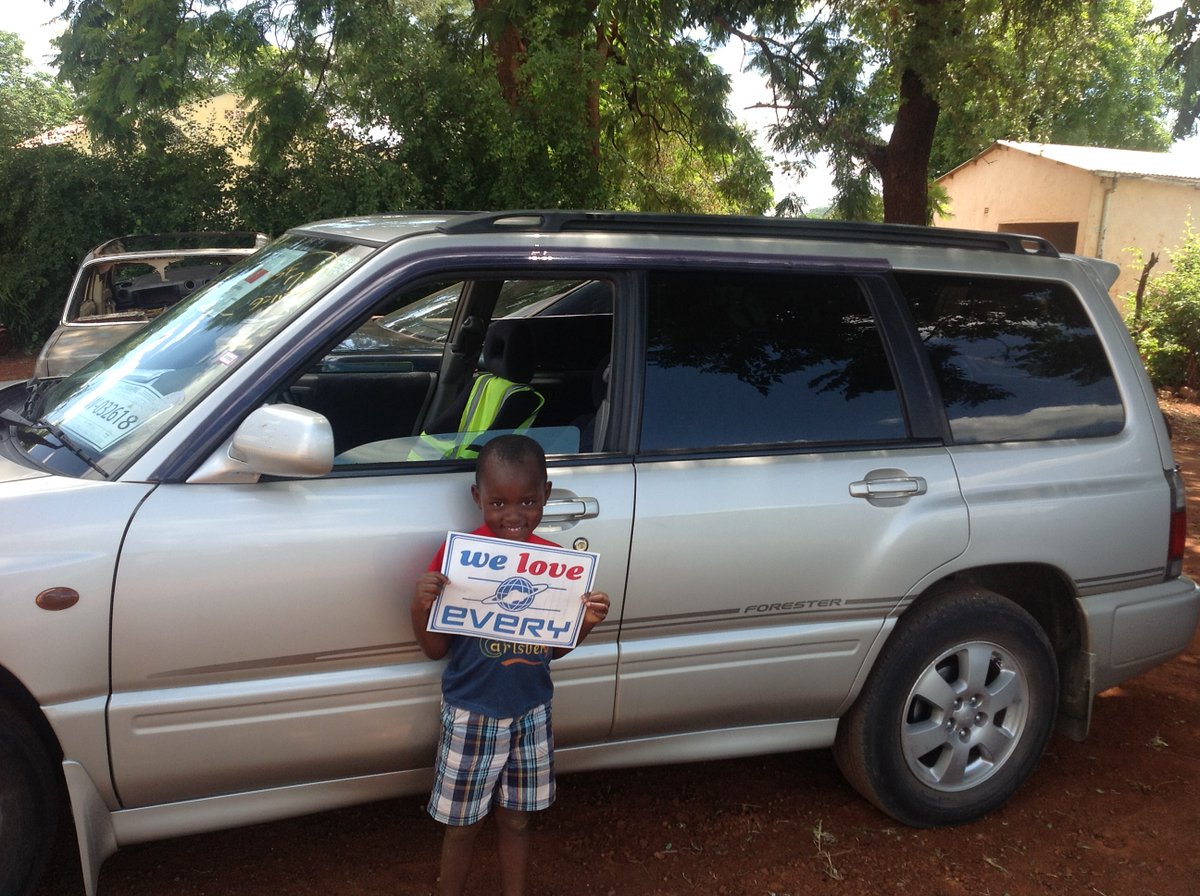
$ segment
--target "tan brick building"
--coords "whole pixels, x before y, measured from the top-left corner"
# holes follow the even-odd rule
[[[935,217],[935,225],[1031,234],[1047,238],[1061,251],[1095,256],[1120,264],[1123,272],[1110,293],[1116,298],[1135,289],[1141,268],[1135,261],[1135,249],[1148,259],[1152,251],[1160,255],[1154,274],[1169,268],[1168,252],[1180,243],[1188,219],[1200,229],[1200,152],[1163,153],[1076,146],[999,141],[974,158],[937,179],[949,195],[948,215]]]

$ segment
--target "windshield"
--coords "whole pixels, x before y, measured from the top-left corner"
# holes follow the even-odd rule
[[[164,431],[185,411],[310,304],[338,277],[371,253],[371,248],[309,237],[286,236],[231,268],[223,277],[165,313],[139,333],[41,394],[33,393],[24,411],[28,422],[21,443],[30,456],[62,472],[83,474],[88,467],[108,477]]]

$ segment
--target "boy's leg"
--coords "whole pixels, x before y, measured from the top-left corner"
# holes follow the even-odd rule
[[[462,892],[468,873],[476,838],[494,792],[497,779],[508,759],[507,726],[502,729],[498,721],[445,704],[442,708],[442,730],[433,788],[427,809],[432,817],[445,825],[440,863],[439,892],[445,896],[456,896]],[[503,734],[501,749],[497,749],[498,734]]]
[[[529,849],[529,836],[528,827],[530,813],[495,806],[493,810],[497,829],[497,844],[501,877],[502,893],[506,896],[523,896],[525,889]]]
[[[553,742],[549,705],[542,705],[514,721],[507,765],[498,783],[497,798],[491,809],[496,819],[502,890],[503,896],[524,896],[529,854],[529,824],[532,813],[547,808],[554,800]]]
[[[438,886],[438,891],[441,896],[458,896],[463,893],[478,832],[484,822],[480,821],[469,825],[445,825],[442,845]]]

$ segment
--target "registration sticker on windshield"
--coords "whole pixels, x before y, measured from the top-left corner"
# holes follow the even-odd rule
[[[71,414],[62,422],[72,435],[103,452],[152,418],[170,407],[170,401],[156,390],[145,384],[126,381],[116,384],[86,404],[73,409]]]

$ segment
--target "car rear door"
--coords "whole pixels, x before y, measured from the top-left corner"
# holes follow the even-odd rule
[[[845,704],[890,615],[920,581],[966,549],[967,515],[952,463],[917,392],[924,379],[912,345],[883,339],[883,333],[903,333],[884,274],[868,265],[858,272],[752,273],[741,269],[650,273],[647,286],[643,402],[638,440],[636,514],[623,623],[616,735],[632,737],[833,718]],[[814,737],[827,743],[834,728],[826,720]]]

